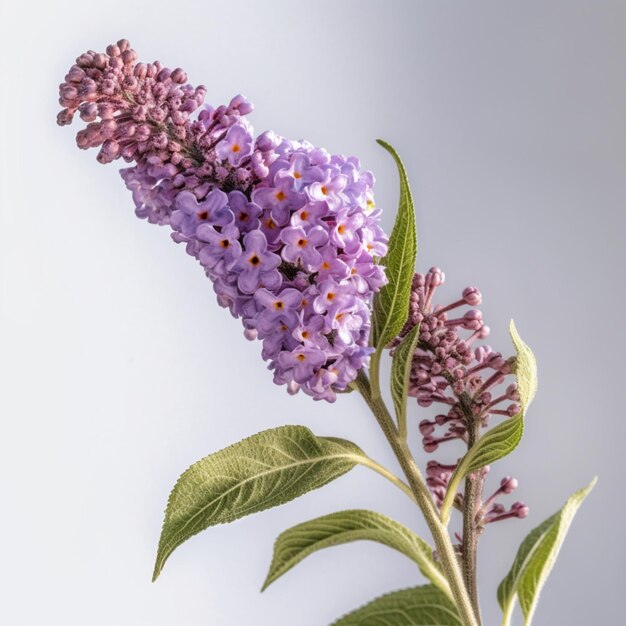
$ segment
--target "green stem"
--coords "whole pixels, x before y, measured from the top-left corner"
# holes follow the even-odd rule
[[[480,623],[480,609],[478,596],[476,570],[477,564],[477,550],[479,535],[476,523],[476,516],[478,503],[481,497],[482,489],[482,480],[478,472],[470,474],[466,477],[463,504],[463,525],[462,564],[464,581],[470,597],[474,611]]]
[[[365,460],[361,457],[359,457],[359,463],[371,469],[387,479],[404,492],[413,502],[417,504],[417,501],[415,496],[409,485],[408,485],[402,480],[386,468],[369,457]]]
[[[503,614],[502,626],[510,626],[512,616],[514,608],[514,602],[508,602],[504,609]]]
[[[456,555],[446,528],[439,518],[438,512],[419,469],[413,457],[406,441],[399,436],[394,422],[384,402],[380,396],[375,397],[367,377],[361,370],[356,382],[356,386],[372,411],[385,435],[406,477],[409,485],[422,512],[433,537],[438,554],[461,618],[465,626],[480,626],[475,615],[469,595],[463,581],[463,577]]]
[[[368,384],[369,394],[373,400],[377,400],[381,398],[380,381],[379,373],[380,365],[381,351],[377,349],[371,356],[370,363],[370,378]],[[357,384],[358,386],[358,379]]]

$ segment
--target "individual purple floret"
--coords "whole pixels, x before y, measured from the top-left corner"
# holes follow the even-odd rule
[[[166,68],[160,63],[140,64],[128,41],[122,39],[102,53],[89,51],[79,57],[60,87],[59,125],[69,124],[76,113],[88,124],[76,137],[80,148],[101,147],[97,159],[104,164],[120,158],[133,165],[120,172],[133,197],[137,216],[161,225],[170,225],[174,241],[184,244],[187,252],[198,260],[215,287],[218,303],[243,321],[246,337],[263,341],[262,357],[269,362],[276,383],[286,385],[290,394],[301,390],[317,399],[335,400],[337,391],[345,390],[369,360],[370,300],[386,281],[383,268],[375,261],[386,254],[387,238],[379,224],[380,213],[373,202],[373,174],[361,170],[358,158],[333,155],[306,142],[291,142],[269,131],[254,139],[252,128],[245,118],[253,107],[242,95],[235,96],[227,106],[211,107],[203,104],[206,88],[189,86],[184,70]]]

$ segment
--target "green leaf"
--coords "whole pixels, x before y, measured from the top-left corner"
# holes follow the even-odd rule
[[[516,350],[517,356],[515,370],[522,409],[523,413],[525,414],[536,393],[538,383],[537,374],[537,367],[536,360],[532,351],[522,340],[516,328],[514,321],[510,321],[510,334]]]
[[[507,419],[487,432],[484,436],[479,439],[473,447],[469,449],[458,465],[450,479],[444,502],[441,509],[441,516],[444,523],[448,520],[455,496],[458,490],[460,482],[466,475],[494,462],[507,455],[515,449],[522,438],[524,425],[523,420],[523,414],[519,413],[515,416]]]
[[[432,548],[411,530],[398,522],[379,513],[366,510],[346,510],[321,517],[302,523],[283,532],[276,540],[273,557],[263,590],[306,557],[319,550],[359,540],[369,540],[378,542],[403,553],[417,564],[422,573],[445,593],[450,594],[448,583],[433,559]]]
[[[241,517],[285,503],[307,492],[320,487],[347,472],[360,462],[369,460],[355,444],[341,439],[317,437],[307,428],[300,426],[284,426],[264,431],[202,459],[182,474],[171,493],[166,510],[154,571],[153,580],[157,578],[170,554],[187,539],[210,526],[233,521]]]
[[[406,421],[407,401],[407,397],[412,360],[419,338],[419,324],[412,328],[410,332],[406,335],[400,344],[396,347],[392,362],[391,373],[391,392],[397,418],[400,437],[405,437],[407,430]]]
[[[334,622],[333,626],[463,626],[463,622],[459,616],[453,603],[436,586],[428,585],[394,592],[380,597],[359,609]]]
[[[373,306],[372,334],[373,345],[380,350],[399,334],[408,317],[410,292],[414,271],[417,248],[417,242],[413,199],[404,166],[394,147],[379,138],[378,143],[390,153],[396,162],[400,178],[400,194],[398,211],[393,229],[389,241],[388,252],[381,262],[385,267],[388,282],[375,296]]]
[[[460,465],[464,476],[498,460],[507,455],[515,449],[521,440],[524,427],[522,413],[505,420],[487,432],[468,452]]]
[[[498,601],[505,615],[511,614],[516,596],[517,597],[525,619],[525,625],[530,626],[540,593],[555,562],[575,514],[585,498],[595,485],[597,478],[594,478],[588,486],[573,494],[564,505],[562,509],[546,520],[531,532],[521,544],[511,569],[500,585],[497,593]]]

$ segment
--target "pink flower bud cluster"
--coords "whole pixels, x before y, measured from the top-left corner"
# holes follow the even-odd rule
[[[511,375],[514,357],[507,359],[486,345],[472,346],[489,335],[489,328],[484,324],[481,311],[473,307],[462,314],[456,312],[460,307],[478,305],[483,299],[476,287],[466,287],[459,299],[445,306],[433,304],[433,297],[438,287],[444,283],[445,275],[439,268],[433,267],[425,274],[415,274],[411,294],[409,318],[401,334],[395,341],[394,346],[418,323],[420,328],[418,347],[413,357],[410,379],[409,395],[415,397],[420,406],[442,405],[444,411],[432,420],[424,420],[419,424],[426,452],[434,452],[442,442],[458,439],[467,440],[467,420],[471,418],[486,426],[491,415],[511,416],[519,412],[519,394],[514,381],[504,390],[495,394],[494,389],[505,381],[506,376]],[[461,331],[468,331],[468,336],[462,337]]]
[[[185,159],[192,159],[185,164],[190,166],[193,156],[189,149],[189,117],[203,102],[206,89],[201,86],[195,88],[186,83],[188,75],[181,69],[170,70],[158,62],[149,64],[137,63],[137,54],[126,40],[121,40],[116,44],[109,45],[105,53],[87,52],[78,57],[60,86],[60,103],[64,108],[56,118],[60,125],[70,124],[77,111],[87,127],[77,133],[77,144],[82,149],[101,147],[97,158],[102,163],[108,163],[120,157],[128,161],[143,158],[152,164],[181,163]]]
[[[483,301],[480,291],[474,287],[466,287],[458,299],[447,305],[434,304],[435,291],[445,282],[445,275],[438,267],[432,267],[425,275],[416,273],[413,279],[409,317],[400,335],[392,344],[392,350],[415,325],[419,324],[419,342],[413,358],[410,379],[409,395],[415,397],[420,407],[441,406],[442,410],[432,419],[423,419],[419,425],[425,451],[433,453],[445,442],[459,440],[469,443],[468,429],[487,427],[491,416],[511,417],[520,412],[520,398],[516,383],[511,381],[504,387],[507,377],[512,376],[515,357],[506,358],[487,345],[475,345],[489,335],[489,327],[485,325],[481,311],[475,307]],[[515,503],[515,515],[494,501],[498,496],[510,492],[518,486],[515,479],[507,478],[496,493],[481,508],[481,524],[511,517],[523,517],[529,510],[520,503]],[[437,506],[441,506],[451,477],[457,465],[430,461],[426,469],[427,482]],[[463,495],[457,494],[457,502],[461,503]],[[485,474],[490,470],[485,468],[481,471]],[[471,307],[463,312],[462,307]]]

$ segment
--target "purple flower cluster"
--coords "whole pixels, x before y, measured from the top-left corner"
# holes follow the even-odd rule
[[[419,338],[418,347],[413,357],[408,395],[415,397],[420,406],[442,405],[443,409],[433,420],[423,419],[419,425],[425,451],[431,453],[436,451],[442,443],[459,439],[470,445],[469,429],[477,431],[488,425],[491,416],[513,416],[520,412],[520,398],[516,383],[512,382],[503,388],[507,376],[512,375],[515,357],[506,358],[486,345],[474,346],[475,342],[488,336],[489,328],[484,324],[481,311],[473,307],[462,314],[450,314],[463,306],[474,307],[482,302],[482,295],[475,286],[464,289],[460,298],[445,306],[433,305],[433,297],[438,287],[445,282],[445,274],[434,266],[425,275],[417,273],[413,278],[409,317],[401,334],[392,345],[397,345],[414,326],[419,324]],[[495,499],[504,494],[509,494],[517,488],[517,480],[507,477],[496,492],[481,505],[477,519],[479,525],[511,517],[526,517],[529,508],[517,501],[508,511]],[[429,461],[426,469],[427,483],[437,504],[442,505],[448,483],[457,465]],[[480,482],[489,471],[487,466],[481,471]],[[461,502],[463,494],[457,494],[457,502]],[[468,331],[468,335],[462,337],[459,331]]]
[[[137,63],[137,55],[125,39],[99,53],[90,51],[80,56],[60,87],[59,125],[70,124],[76,111],[88,126],[76,136],[80,148],[101,147],[97,159],[104,164],[120,157],[135,164],[121,173],[133,197],[137,215],[153,223],[171,226],[174,241],[185,244],[187,252],[198,260],[213,283],[219,303],[242,320],[247,338],[263,340],[262,357],[268,361],[276,383],[286,385],[290,394],[301,390],[317,399],[332,400],[352,382],[369,357],[370,304],[373,295],[387,280],[375,258],[385,256],[387,239],[379,224],[379,212],[373,200],[374,175],[361,169],[357,158],[330,154],[305,142],[292,142],[267,131],[254,140],[252,128],[244,117],[253,107],[243,96],[235,96],[228,106],[214,108],[202,104],[206,88],[188,86],[183,69],[168,70],[159,63]],[[190,115],[200,107],[196,119]]]

